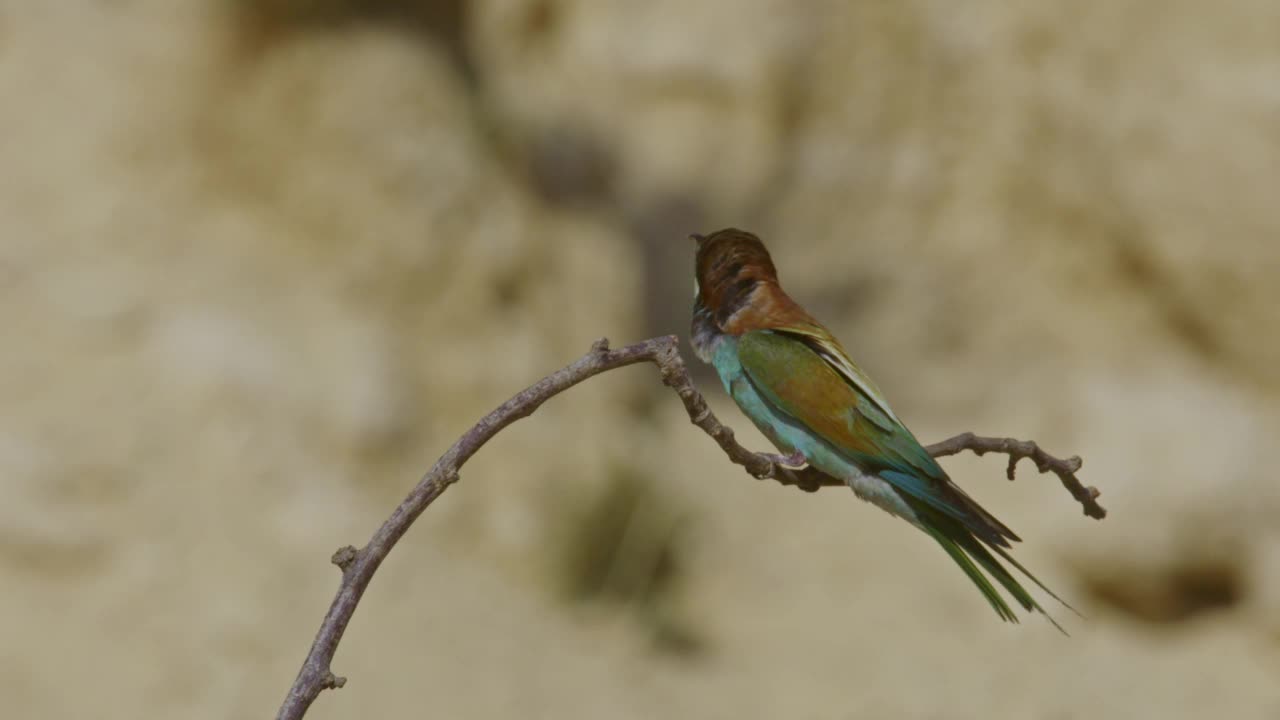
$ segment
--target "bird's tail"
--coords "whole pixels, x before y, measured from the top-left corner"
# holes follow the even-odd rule
[[[996,557],[992,555],[991,549],[1065,607],[1078,615],[1077,611],[1059,597],[1001,547],[982,542],[968,529],[955,519],[927,508],[916,510],[922,526],[959,566],[976,586],[999,616],[1005,621],[1018,622],[1017,616],[992,582],[992,577],[1024,610],[1042,613],[1060,632],[1067,634],[1060,624],[1040,605],[1030,593]]]

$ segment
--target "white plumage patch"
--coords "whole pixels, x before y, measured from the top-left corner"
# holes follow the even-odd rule
[[[874,475],[860,473],[855,470],[853,474],[846,477],[845,481],[859,498],[874,505],[919,527],[920,523],[915,513],[906,503],[894,488],[886,481]]]

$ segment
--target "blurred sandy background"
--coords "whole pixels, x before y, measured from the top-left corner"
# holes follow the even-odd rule
[[[521,0],[498,1],[0,0],[0,694],[10,718],[248,718],[274,715],[339,580],[327,557],[338,545],[362,543],[435,457],[482,413],[607,335],[617,344],[686,328],[692,278],[688,233],[737,224],[765,235],[791,291],[830,324],[926,443],[965,430],[1038,439],[1053,453],[1080,454],[1112,517],[1089,521],[1051,477],[1004,482],[1001,458],[946,460],[955,478],[1028,540],[1017,555],[1089,617],[1058,613],[1074,635],[1065,640],[1040,618],[1005,626],[928,538],[834,489],[811,495],[750,480],[692,427],[650,367],[621,370],[570,391],[490,444],[390,556],[360,608],[334,663],[349,685],[320,697],[309,718],[1276,718],[1280,712],[1280,501],[1273,456],[1280,420],[1280,6],[1272,0],[1030,3]],[[715,407],[749,444],[765,447],[704,374]]]

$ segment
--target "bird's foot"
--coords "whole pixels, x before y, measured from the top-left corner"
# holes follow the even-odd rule
[[[761,453],[767,458],[776,465],[789,470],[795,471],[803,469],[808,466],[808,461],[804,454],[799,451],[795,451],[788,455],[784,455],[771,453]]]

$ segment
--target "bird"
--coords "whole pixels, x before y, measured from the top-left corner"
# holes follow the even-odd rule
[[[699,359],[713,366],[727,393],[758,429],[784,454],[769,456],[777,463],[794,470],[808,466],[849,486],[858,497],[907,522],[932,537],[969,578],[1002,620],[1017,623],[1019,618],[995,585],[1001,586],[1025,611],[1043,614],[1059,631],[1066,632],[996,556],[1003,560],[1068,609],[1075,611],[1010,555],[1011,543],[1021,539],[956,485],[893,411],[879,388],[851,359],[832,333],[783,290],[769,252],[756,234],[728,227],[707,235],[689,235],[696,242],[695,291],[690,342]]]

